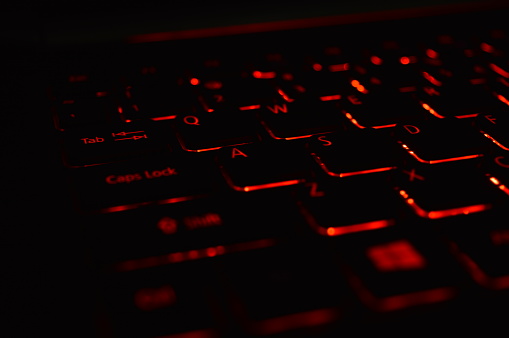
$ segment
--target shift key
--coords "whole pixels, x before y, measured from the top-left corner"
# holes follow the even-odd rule
[[[72,175],[78,209],[85,212],[98,212],[102,213],[126,210],[148,205],[173,203],[203,197],[214,191],[217,186],[216,170],[210,162],[202,161],[198,164],[196,160],[178,158],[168,153],[168,156],[134,161],[129,161],[90,167],[72,169]],[[192,167],[189,163],[193,163]]]

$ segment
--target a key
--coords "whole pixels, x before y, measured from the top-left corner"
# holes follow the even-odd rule
[[[310,157],[304,150],[300,144],[285,144],[270,142],[265,142],[222,149],[218,155],[217,159],[223,174],[229,186],[235,190],[245,192],[264,189],[289,186],[304,183],[310,174]]]

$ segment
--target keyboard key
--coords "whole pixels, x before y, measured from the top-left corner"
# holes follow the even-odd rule
[[[481,157],[486,148],[487,140],[478,132],[465,122],[457,119],[435,119],[426,121],[418,121],[406,124],[401,124],[394,130],[394,135],[402,147],[418,162],[432,164],[469,159]]]
[[[232,107],[222,107],[226,110],[218,110],[211,112],[204,112],[187,115],[178,118],[176,122],[177,136],[181,146],[184,150],[192,152],[199,152],[213,150],[228,146],[234,146],[252,143],[259,140],[259,130],[260,126],[254,115],[251,111],[241,111]]]
[[[296,232],[296,226],[302,222],[300,215],[289,198],[277,197],[272,194],[245,194],[241,196],[235,195],[219,199],[204,198],[180,202],[176,204],[160,205],[148,208],[138,209],[104,215],[100,221],[91,222],[87,228],[87,235],[95,244],[93,250],[95,259],[100,265],[116,271],[128,271],[148,268],[153,266],[177,264],[183,261],[206,258],[241,251],[246,251],[275,244],[290,233]],[[277,227],[271,226],[272,222],[277,223]]]
[[[445,233],[452,245],[455,253],[466,268],[475,282],[484,287],[493,290],[509,289],[509,267],[505,263],[509,255],[509,228],[504,220],[504,216],[493,212],[489,217],[465,219],[461,219],[447,227]]]
[[[469,214],[489,210],[501,197],[500,192],[496,190],[483,173],[477,167],[477,162],[465,161],[429,165],[422,164],[410,167],[404,167],[394,173],[394,184],[401,197],[416,214],[424,218],[435,219],[464,214]]]
[[[189,162],[183,157],[178,158],[169,153],[165,156],[160,158],[146,158],[142,160],[124,162],[76,169],[71,173],[79,203],[80,209],[86,211],[93,211],[110,212],[136,208],[143,205],[172,203],[204,196],[212,192],[220,180],[214,166],[203,159]]]
[[[342,101],[343,113],[348,119],[352,123],[359,128],[376,128],[374,129],[393,127],[399,123],[403,123],[426,118],[427,111],[414,99],[411,97],[395,91],[383,91],[363,94],[359,93],[350,94]]]
[[[504,150],[509,150],[509,138],[506,132],[509,127],[509,118],[505,111],[503,112],[495,112],[488,114],[480,114],[475,121],[475,125],[483,135],[493,142],[496,145],[500,148]]]
[[[107,287],[103,290],[107,305],[112,317],[114,334],[120,337],[150,337],[163,336],[176,337],[189,335],[195,337],[207,338],[220,337],[221,308],[214,296],[214,291],[212,286],[214,277],[209,265],[205,265],[200,262],[188,262],[180,265],[132,272],[126,272],[111,277],[106,282]]]
[[[259,112],[262,124],[270,135],[275,139],[284,139],[288,140],[308,137],[312,135],[321,134],[341,129],[343,124],[341,119],[338,106],[334,101],[328,102],[315,99],[315,100],[298,99],[292,102],[263,106]]]
[[[304,183],[310,174],[310,156],[305,152],[303,147],[295,144],[256,143],[254,144],[222,149],[217,158],[223,174],[229,186],[235,190],[245,192],[264,189],[289,186]]]
[[[323,184],[317,184],[317,188],[308,196],[304,196],[299,199],[299,205],[302,213],[311,228],[321,236],[341,236],[353,233],[373,230],[393,226],[404,213],[404,205],[387,181],[385,176],[378,174],[371,175],[362,175],[323,182]]]
[[[347,265],[352,274],[349,280],[352,286],[364,304],[375,311],[391,311],[400,310],[404,308],[447,301],[456,297],[459,291],[456,286],[461,279],[466,277],[452,258],[442,246],[426,233],[417,231],[415,227],[412,235],[408,234],[399,228],[392,227],[372,231],[359,233],[343,238],[337,237],[336,249],[342,262]]]
[[[235,316],[248,334],[256,336],[268,336],[283,333],[297,335],[303,330],[328,325],[341,319],[341,301],[344,294],[346,285],[326,256],[322,257],[319,252],[302,252],[300,248],[285,247],[267,249],[257,252],[250,252],[224,258],[222,271],[225,277],[228,290],[232,295]]]
[[[164,151],[169,151],[168,138],[163,136],[169,131],[169,126],[160,124],[156,126],[153,124],[126,124],[122,125],[115,125],[90,127],[71,130],[64,132],[63,136],[64,160],[67,166],[72,167],[80,167],[107,163],[136,158],[142,156]]]
[[[387,134],[372,130],[352,130],[350,131],[327,134],[322,136],[313,137],[308,143],[308,147],[315,160],[328,175],[335,177],[345,177],[387,171],[395,169],[398,165],[401,154],[401,149],[395,140],[390,139]]]

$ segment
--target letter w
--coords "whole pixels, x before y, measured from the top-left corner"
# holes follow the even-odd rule
[[[268,106],[266,107],[275,114],[278,114],[281,110],[281,112],[286,113],[288,112],[287,105],[285,104],[281,105]]]

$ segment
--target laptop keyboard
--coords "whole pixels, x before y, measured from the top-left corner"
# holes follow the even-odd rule
[[[72,200],[85,227],[89,263],[96,267],[97,314],[106,337],[208,338],[215,337],[329,337],[352,327],[361,332],[390,330],[398,323],[454,325],[472,320],[481,323],[504,316],[494,305],[506,303],[509,286],[509,227],[504,217],[509,201],[509,56],[507,31],[499,27],[468,28],[441,20],[353,25],[210,39],[142,44],[67,54],[54,72],[50,92],[55,129],[59,138]],[[401,29],[431,28],[410,39],[402,36]],[[353,33],[361,28],[374,33],[370,39]]]

